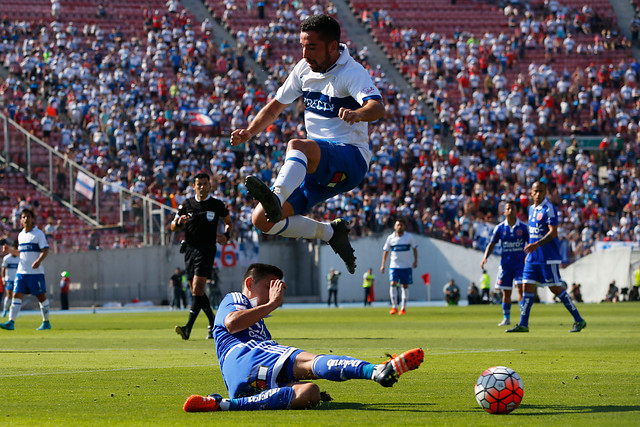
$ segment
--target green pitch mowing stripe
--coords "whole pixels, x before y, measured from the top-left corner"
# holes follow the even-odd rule
[[[589,326],[578,334],[569,334],[573,320],[561,304],[533,306],[529,334],[506,334],[503,327],[496,326],[501,317],[500,306],[438,307],[409,307],[407,316],[388,316],[387,308],[281,309],[265,322],[278,342],[316,353],[346,354],[376,363],[387,360],[386,353],[398,353],[417,346],[425,349],[425,361],[419,369],[403,375],[393,388],[383,388],[371,381],[332,382],[321,380],[317,383],[335,399],[313,410],[186,414],[181,406],[190,394],[226,393],[211,340],[206,340],[206,319],[201,315],[189,341],[183,341],[172,329],[186,320],[186,312],[68,314],[52,313],[52,331],[34,331],[41,322],[39,315],[26,314],[17,319],[15,331],[0,331],[0,385],[1,391],[0,424],[4,426],[164,425],[189,425],[215,423],[222,425],[461,425],[523,425],[532,426],[638,425],[640,410],[640,303],[582,305],[578,306]],[[508,366],[520,374],[524,383],[524,401],[512,414],[501,416],[484,413],[474,400],[473,385],[483,369],[497,365]]]

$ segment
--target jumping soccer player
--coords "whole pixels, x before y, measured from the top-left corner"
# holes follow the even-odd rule
[[[329,243],[332,248],[344,261],[348,271],[353,274],[356,268],[354,252],[348,240],[349,229],[344,219],[337,219],[331,222],[319,222],[303,215],[315,205],[336,195],[349,191],[361,183],[367,171],[372,156],[368,138],[368,123],[383,118],[385,111],[381,96],[367,71],[349,55],[346,45],[340,43],[341,25],[333,18],[326,15],[315,15],[302,22],[300,37],[303,58],[295,67],[275,96],[256,116],[247,129],[237,129],[232,132],[230,142],[234,146],[244,143],[265,129],[291,104],[301,96],[305,100],[305,123],[308,139],[293,139],[288,142],[285,159],[271,189],[256,176],[248,176],[245,180],[248,192],[259,202],[252,215],[253,224],[263,233],[294,238],[319,239]]]

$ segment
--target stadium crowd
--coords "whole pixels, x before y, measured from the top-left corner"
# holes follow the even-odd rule
[[[602,64],[593,46],[602,44],[602,49],[629,49],[620,35],[615,40],[593,35],[594,24],[576,26],[576,15],[569,13],[559,22],[509,10],[519,36],[459,33],[452,37],[434,33],[411,34],[399,57],[414,84],[427,83],[424,97],[403,93],[387,81],[383,68],[369,64],[367,49],[351,45],[353,55],[369,70],[384,97],[389,116],[369,128],[374,155],[367,178],[357,190],[338,196],[312,211],[314,217],[328,219],[344,216],[352,223],[354,237],[381,232],[401,216],[408,218],[411,231],[480,249],[487,244],[493,225],[501,220],[502,201],[516,198],[523,218],[529,202],[527,191],[534,179],[549,181],[549,196],[562,212],[561,238],[566,242],[567,262],[591,252],[597,240],[640,241],[640,189],[637,136],[640,123],[640,65],[630,54],[620,63]],[[146,11],[139,21],[145,37],[127,37],[117,29],[105,34],[98,23],[77,28],[73,23],[54,19],[50,24],[4,19],[0,22],[0,61],[12,73],[0,83],[0,109],[24,127],[113,185],[150,195],[174,207],[193,193],[188,180],[197,170],[206,169],[219,181],[214,196],[228,203],[240,239],[252,230],[250,218],[253,201],[247,195],[242,178],[253,173],[270,183],[280,165],[287,140],[304,135],[301,103],[238,152],[224,144],[231,130],[245,125],[273,94],[293,61],[293,57],[261,61],[268,53],[255,46],[286,42],[296,30],[280,25],[293,17],[331,11],[331,2],[303,10],[304,3],[282,3],[277,22],[248,29],[238,49],[212,43],[212,29],[208,23],[196,24],[181,9]],[[585,48],[594,65],[558,70],[551,59],[566,52],[566,41],[576,30],[594,36],[594,45]],[[527,73],[510,73],[522,48],[547,49],[549,62],[529,65]],[[260,83],[243,61],[244,49],[251,49],[257,62],[274,64],[270,78]],[[580,137],[587,134],[602,136],[595,147],[582,147]],[[192,116],[203,111],[211,120],[210,127],[196,126]],[[427,107],[433,109],[436,122],[429,125]],[[533,34],[537,43],[534,47],[525,41]],[[553,44],[544,41],[554,31]]]

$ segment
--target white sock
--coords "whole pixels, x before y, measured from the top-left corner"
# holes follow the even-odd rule
[[[392,308],[397,308],[397,287],[395,286],[390,286],[390,298],[392,306]]]
[[[401,287],[401,308],[402,310],[406,310],[406,306],[408,298],[409,290],[408,288]]]
[[[280,200],[281,204],[288,199],[292,192],[301,185],[307,173],[307,156],[301,151],[296,149],[287,151],[285,161],[279,172],[273,185],[273,192],[277,195]]]
[[[48,321],[49,319],[49,312],[50,304],[48,300],[48,299],[44,301],[39,303],[40,305],[41,310],[43,318],[43,321]]]
[[[333,229],[329,223],[319,222],[307,217],[300,215],[294,215],[283,220],[273,225],[273,227],[265,234],[278,235],[291,238],[320,239],[327,242],[333,235]]]
[[[12,303],[10,309],[9,316],[9,320],[13,321],[16,320],[20,311],[22,303],[22,299],[14,298],[12,299]]]
[[[10,307],[11,301],[11,297],[7,296],[4,299],[3,311],[8,311]]]

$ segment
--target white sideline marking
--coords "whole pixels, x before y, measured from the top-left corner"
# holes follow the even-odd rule
[[[139,370],[162,369],[189,368],[214,367],[219,365],[217,364],[207,364],[203,365],[183,365],[177,366],[139,367],[104,369],[81,370],[73,371],[46,372],[30,373],[21,373],[4,375],[0,375],[0,378],[19,377],[41,376],[48,375],[70,375],[90,373],[110,372],[127,371]]]
[[[480,353],[503,352],[508,352],[517,351],[514,349],[488,349],[484,350],[469,350],[459,351],[441,352],[437,353],[429,352],[425,352],[425,355],[440,355],[457,354],[476,353]]]

